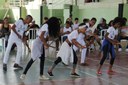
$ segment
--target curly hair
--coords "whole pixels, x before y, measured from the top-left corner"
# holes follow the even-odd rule
[[[55,38],[59,36],[60,28],[60,26],[58,18],[54,17],[51,17],[46,23],[48,24],[48,28],[49,34],[50,37]]]

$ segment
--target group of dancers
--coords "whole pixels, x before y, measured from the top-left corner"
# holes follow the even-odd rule
[[[92,35],[90,37],[94,36],[90,31],[90,27],[94,25],[96,23],[96,19],[94,18],[92,18],[92,22],[93,23],[89,24],[88,23],[81,26],[77,29],[73,31],[68,35],[66,39],[62,44],[56,56],[56,59],[51,67],[49,67],[48,72],[47,72],[49,76],[54,76],[53,72],[52,74],[54,68],[61,62],[62,62],[67,65],[71,62],[73,65],[71,73],[72,78],[73,77],[80,77],[80,76],[76,71],[77,64],[78,62],[78,58],[76,52],[79,49],[81,49],[81,56],[86,56],[86,51],[89,45],[85,44],[85,38],[88,34]],[[49,78],[45,76],[44,77],[43,70],[44,72],[45,53],[45,49],[47,49],[51,46],[47,43],[50,37],[50,39],[53,39],[58,38],[60,35],[60,24],[58,18],[54,17],[50,17],[47,22],[42,25],[38,32],[37,37],[34,41],[33,46],[31,52],[31,58],[25,68],[20,78],[23,79],[25,78],[28,71],[32,64],[39,58],[40,60],[40,79],[48,80]],[[13,44],[14,42],[17,46],[17,53],[16,60],[14,66],[14,68],[24,69],[22,68],[24,67],[20,66],[20,59],[22,55],[22,50],[21,46],[23,41],[24,43],[24,35],[28,25],[32,20],[33,19],[31,15],[27,15],[25,19],[16,21],[16,23],[12,26],[11,31],[11,33],[9,37],[8,44],[6,49],[5,54],[3,61],[3,70],[6,71],[7,71],[7,64],[11,47]],[[114,45],[120,44],[116,38],[116,36],[118,33],[117,29],[119,29],[122,25],[123,22],[122,19],[123,18],[117,17],[113,20],[113,24],[112,26],[108,28],[107,32],[103,41],[102,47],[103,55],[100,61],[100,63],[96,73],[97,75],[101,75],[102,73],[101,68],[104,62],[107,57],[107,55],[110,51],[111,56],[109,69],[108,70],[108,74],[113,74],[114,72],[112,69],[112,68],[116,55],[115,56]],[[81,58],[81,62],[83,63],[85,58]],[[91,40],[90,43],[92,43]]]

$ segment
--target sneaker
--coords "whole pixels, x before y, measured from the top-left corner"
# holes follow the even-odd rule
[[[18,65],[19,64],[14,64],[14,68],[22,69],[24,68]]]
[[[119,52],[122,51],[122,48],[119,48],[118,50]]]
[[[102,73],[101,71],[97,71],[97,73],[95,73],[99,76],[103,74]]]
[[[49,78],[43,75],[39,77],[41,78],[39,79],[45,80],[49,80]]]
[[[79,65],[84,66],[89,66],[89,64],[87,63],[82,63]]]
[[[110,75],[114,75],[116,72],[112,70],[108,70],[107,73]]]
[[[81,76],[76,73],[71,73],[71,77],[79,77]]]
[[[48,71],[49,72],[47,72],[49,76],[54,76],[53,73]]]
[[[3,64],[3,70],[6,71],[7,71],[7,64]]]
[[[23,73],[20,77],[20,79],[25,79],[26,75],[24,74]]]
[[[128,52],[128,48],[127,47],[125,51]]]

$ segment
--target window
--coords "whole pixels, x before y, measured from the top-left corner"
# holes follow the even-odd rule
[[[85,3],[95,2],[99,2],[99,0],[85,0]]]

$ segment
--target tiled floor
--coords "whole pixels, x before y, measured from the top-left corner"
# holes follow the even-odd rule
[[[87,62],[89,63],[89,66],[82,66],[78,65],[77,70],[77,72],[82,76],[79,78],[72,78],[70,77],[70,73],[72,66],[73,65],[67,66],[62,65],[64,64],[60,64],[54,69],[53,74],[54,72],[54,77],[50,78],[51,79],[46,81],[44,80],[39,80],[39,61],[37,60],[32,66],[28,72],[27,76],[25,80],[22,80],[19,78],[23,71],[24,70],[18,70],[13,68],[13,66],[15,59],[15,51],[11,52],[9,61],[8,65],[8,69],[7,72],[3,72],[2,65],[2,54],[0,50],[0,85],[128,85],[128,53],[124,52],[118,52],[117,55],[114,66],[114,70],[116,71],[116,74],[111,76],[107,74],[107,72],[109,60],[106,60],[106,61],[103,68],[103,74],[102,76],[98,76],[96,75],[96,71],[99,61],[100,57],[97,56],[98,52],[98,51],[91,52],[87,58]],[[47,72],[49,65],[50,67],[55,59],[56,58],[46,58],[45,65],[45,70],[44,74],[47,75]],[[22,66],[25,67],[30,57],[30,54],[26,54],[22,59]]]

